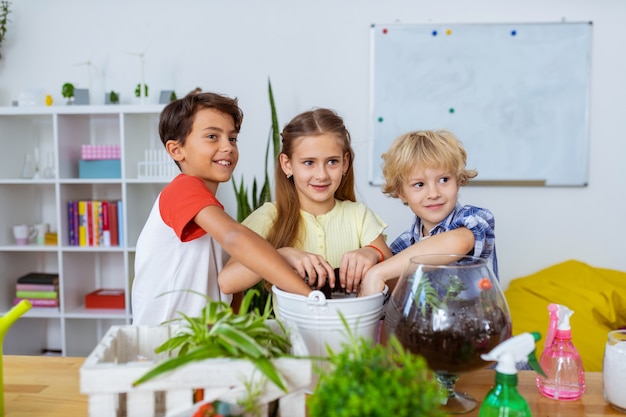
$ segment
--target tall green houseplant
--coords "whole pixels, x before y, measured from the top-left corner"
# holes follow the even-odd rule
[[[271,114],[271,125],[266,148],[265,159],[265,171],[263,184],[259,190],[257,179],[253,177],[252,189],[251,196],[244,182],[243,174],[238,185],[234,178],[231,179],[236,197],[237,205],[237,219],[240,223],[253,211],[265,203],[272,200],[270,180],[270,169],[269,152],[271,144],[273,151],[273,160],[275,162],[280,152],[280,132],[273,93],[271,84],[271,80],[268,79],[268,91]],[[259,295],[254,297],[252,303],[252,309],[257,308],[262,312],[269,294],[262,281],[255,285],[252,289],[258,291]]]
[[[7,29],[7,25],[9,21],[8,16],[11,12],[10,6],[11,4],[8,0],[1,0],[0,3],[0,47],[6,36]],[[0,53],[0,59],[2,56]]]

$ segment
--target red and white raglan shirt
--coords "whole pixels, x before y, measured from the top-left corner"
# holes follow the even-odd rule
[[[208,300],[187,290],[205,294],[215,301],[219,300],[230,304],[233,295],[222,294],[218,285],[217,277],[228,257],[217,241],[194,222],[194,218],[201,209],[208,206],[217,206],[223,209],[222,205],[201,179],[181,173],[162,190],[156,200],[137,241],[135,257],[135,275],[132,287],[132,305],[133,325],[152,325],[180,317],[179,311],[197,318]]]

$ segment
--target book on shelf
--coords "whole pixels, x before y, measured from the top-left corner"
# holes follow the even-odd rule
[[[122,222],[120,221],[121,211],[121,200],[73,200],[68,203],[68,241],[70,246],[100,246],[104,247],[119,246],[121,241],[120,241]]]
[[[15,292],[17,298],[33,299],[54,299],[58,298],[58,291],[23,291],[19,290]]]
[[[103,222],[104,220],[102,210],[102,201],[96,200],[92,201],[93,207],[93,224],[94,230],[93,232],[94,246],[104,246],[103,233]]]
[[[109,221],[110,237],[110,241],[112,246],[119,246],[118,233],[118,216],[117,201],[111,201],[108,203],[109,213],[108,219]]]
[[[74,200],[70,200],[68,203],[68,242],[70,246],[78,246],[79,242],[78,241],[78,201]]]
[[[19,291],[58,291],[58,286],[53,284],[22,284],[18,283],[17,285],[16,283],[16,290]]]
[[[87,242],[87,246],[94,246],[94,231],[93,208],[93,201],[86,201],[86,226]]]
[[[117,209],[118,207],[117,213],[118,217],[117,221],[118,227],[118,243],[119,247],[124,245],[123,224],[123,203],[120,199],[117,202]]]
[[[100,222],[101,230],[101,245],[107,247],[111,246],[110,226],[109,221],[109,207],[108,209],[109,202],[105,200],[101,202],[101,205],[99,213]]]
[[[58,307],[59,305],[59,300],[58,298],[50,299],[39,299],[36,298],[32,299],[27,299],[31,304],[34,307]],[[16,297],[14,300],[14,305],[17,305],[24,298],[20,298]]]
[[[17,284],[37,284],[58,285],[58,279],[59,281],[58,273],[48,273],[32,272],[23,276],[22,276],[17,279]]]
[[[78,203],[78,214],[77,212],[78,219],[78,238],[79,236],[78,242],[79,246],[87,246],[87,208],[86,206],[87,202],[81,199]]]

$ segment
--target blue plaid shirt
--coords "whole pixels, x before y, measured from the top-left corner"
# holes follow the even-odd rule
[[[431,236],[443,232],[456,229],[461,227],[465,227],[473,232],[475,240],[474,248],[470,255],[486,259],[498,279],[499,279],[495,244],[495,220],[493,214],[487,209],[467,205],[462,207],[458,202],[453,211],[440,223],[433,228],[430,232]],[[421,236],[422,224],[421,219],[416,216],[411,228],[404,232],[398,237],[393,242],[389,247],[394,255],[425,238]]]

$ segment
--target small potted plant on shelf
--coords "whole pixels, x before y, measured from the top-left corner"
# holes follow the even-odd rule
[[[75,88],[73,84],[68,82],[67,82],[63,84],[61,93],[63,97],[67,100],[67,104],[72,104],[74,100],[74,92]]]
[[[159,100],[159,104],[166,104],[174,101],[178,99],[174,90],[161,90]]]
[[[113,90],[108,93],[105,93],[105,104],[119,104],[119,93],[115,92]]]
[[[308,401],[309,417],[375,417],[408,416],[442,417],[446,415],[440,408],[445,395],[424,358],[406,351],[395,337],[391,337],[386,345],[378,344],[354,334],[342,317],[350,339],[341,351],[329,350],[330,367],[320,372],[320,379],[313,394]]]
[[[134,91],[136,97],[141,99],[142,98],[147,98],[149,90],[147,84],[138,83]],[[142,89],[142,85],[143,87],[143,92]]]

